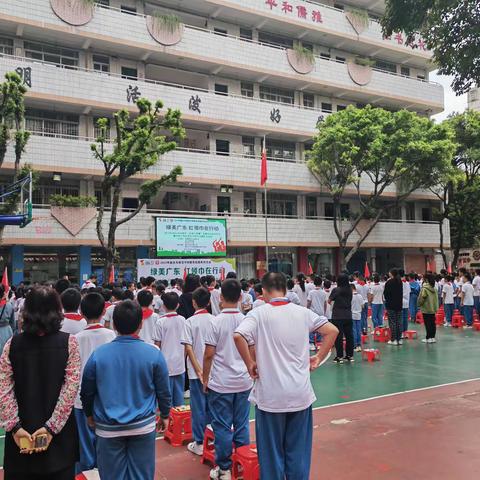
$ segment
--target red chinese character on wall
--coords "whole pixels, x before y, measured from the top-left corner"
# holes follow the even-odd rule
[[[292,13],[293,9],[293,6],[286,1],[284,1],[282,5],[282,11],[285,13]]]
[[[305,6],[297,6],[297,15],[299,18],[306,19],[307,17],[307,10]]]
[[[424,51],[426,51],[427,50],[425,41],[421,38],[418,41],[418,45],[417,43],[418,48]]]
[[[322,15],[320,11],[316,10],[312,11],[312,21],[316,23],[323,23]]]
[[[275,7],[279,6],[278,5],[275,0],[266,0],[265,3],[265,4],[269,6],[271,10]]]
[[[394,38],[397,42],[399,45],[403,45],[403,37],[401,33],[399,31],[394,37]]]

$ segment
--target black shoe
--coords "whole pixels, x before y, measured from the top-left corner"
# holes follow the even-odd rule
[[[342,364],[344,363],[343,359],[337,356],[337,357],[334,358],[333,362],[338,364]]]
[[[348,362],[349,363],[353,363],[355,361],[353,357],[346,356],[345,358],[344,356],[344,361]]]

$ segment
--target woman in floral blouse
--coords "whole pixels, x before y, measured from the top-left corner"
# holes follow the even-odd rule
[[[26,296],[23,314],[23,333],[14,336],[6,344],[0,359],[0,421],[6,431],[4,464],[5,480],[74,480],[74,464],[78,458],[78,437],[72,409],[79,386],[81,365],[78,344],[76,338],[60,331],[63,315],[59,296],[52,288],[40,287],[31,290]],[[38,434],[47,434],[48,448],[28,455],[20,451],[20,439],[25,438],[32,442]]]

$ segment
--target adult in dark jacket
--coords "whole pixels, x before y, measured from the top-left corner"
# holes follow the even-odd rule
[[[402,336],[402,318],[403,296],[403,287],[401,278],[397,269],[392,269],[389,273],[389,278],[385,284],[384,291],[385,304],[388,316],[389,323],[391,331],[391,339],[388,343],[391,345],[403,345]]]
[[[61,303],[58,293],[50,287],[39,287],[31,290],[26,297],[23,313],[23,333],[14,336],[6,344],[0,359],[0,420],[6,431],[4,465],[4,480],[73,480],[75,476],[74,468],[79,456],[78,437],[76,425],[72,410],[79,386],[81,362],[78,344],[75,337],[60,331],[63,316]],[[29,455],[19,449],[21,438],[31,442],[39,435],[47,435],[47,448]]]

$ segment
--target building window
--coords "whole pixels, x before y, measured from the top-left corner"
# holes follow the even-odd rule
[[[94,137],[97,138],[101,135],[101,133],[100,129],[97,125],[97,121],[101,118],[105,118],[103,117],[95,117],[93,118],[94,126]],[[110,138],[110,131],[111,125],[110,120],[111,119],[107,118],[107,128],[105,133],[105,137],[108,141]]]
[[[74,68],[78,67],[79,59],[79,55],[78,51],[39,43],[29,42],[24,42],[25,57],[56,64],[64,66],[67,68]]]
[[[330,113],[333,111],[333,107],[331,103],[322,102],[321,104],[321,108],[322,112]]]
[[[432,209],[429,207],[423,207],[422,210],[422,221],[427,222],[429,222],[433,220]]]
[[[314,218],[318,216],[317,205],[317,197],[307,196],[306,199],[306,217],[309,218]]]
[[[247,215],[255,215],[256,213],[256,193],[254,192],[244,192],[244,214]]]
[[[79,136],[79,116],[58,112],[54,112],[32,109],[27,109],[25,114],[26,130],[42,134],[46,136]]]
[[[340,56],[337,56],[335,57],[337,62],[341,63],[345,63],[346,61],[346,59],[345,58]]]
[[[249,136],[242,136],[242,140],[243,152],[244,155],[255,156],[255,137]]]
[[[267,86],[263,85],[260,85],[260,98],[263,100],[288,104],[294,104],[294,91],[280,88]]]
[[[245,97],[252,98],[254,97],[254,84],[250,82],[241,82],[241,95]]]
[[[344,6],[344,5],[336,3],[334,3],[334,8],[338,9],[343,11],[345,7]]]
[[[110,71],[110,57],[102,55],[93,54],[92,58],[93,64],[93,69],[96,71],[104,73],[109,73]]]
[[[337,112],[340,111],[344,110],[346,109],[346,105],[337,105]]]
[[[409,221],[414,222],[416,219],[416,214],[415,203],[411,202],[407,202],[405,206],[406,208],[406,220]]]
[[[304,48],[308,50],[313,53],[314,51],[314,49],[313,44],[307,43],[302,43],[303,48]]]
[[[226,36],[228,35],[228,31],[226,29],[220,28],[215,27],[214,29],[214,33],[217,35]]]
[[[425,80],[426,79],[425,75],[421,74],[418,74],[417,77],[417,79],[421,80]]]
[[[314,94],[304,92],[303,95],[303,103],[304,107],[310,108],[314,108],[315,104],[314,98]]]
[[[266,138],[266,147],[267,157],[279,160],[294,162],[296,159],[296,143],[292,142],[277,140],[273,140]]]
[[[267,207],[268,215],[271,215],[283,217],[297,217],[297,197],[293,195],[287,195],[271,193],[267,197]],[[263,198],[262,204],[263,212],[264,213],[264,208],[265,203]]]
[[[228,85],[220,84],[215,83],[215,93],[219,95],[224,95],[224,96],[228,95]]]
[[[397,69],[396,64],[382,60],[376,60],[374,68],[387,72],[392,73],[396,73]]]
[[[125,13],[131,15],[136,15],[137,11],[135,7],[123,5],[121,5],[120,9],[122,13]]]
[[[0,37],[0,54],[7,55],[13,55],[14,51],[14,46],[13,39],[2,37]]]
[[[63,181],[56,184],[44,184],[36,185],[32,193],[32,203],[36,205],[50,205],[50,197],[53,195],[62,195],[79,196],[79,189],[78,185],[65,185]]]
[[[221,140],[217,139],[216,142],[216,154],[226,156],[230,155],[230,142],[226,140]]]
[[[245,40],[249,40],[249,41],[253,40],[253,33],[251,29],[241,28],[240,29],[240,39]]]
[[[331,55],[330,53],[322,52],[321,51],[320,56],[321,58],[326,59],[331,59]]]
[[[411,68],[402,66],[401,69],[401,75],[404,76],[410,76],[410,69]]]
[[[126,67],[122,66],[121,69],[121,74],[122,78],[128,79],[135,80],[138,78],[138,72],[137,68]]]
[[[259,32],[259,42],[262,43],[269,44],[286,48],[293,48],[293,40],[289,38],[284,37],[266,32]]]
[[[97,0],[96,3],[99,6],[105,7],[109,7],[110,5],[110,4],[109,0]]]
[[[125,210],[131,210],[129,211],[135,210],[137,207],[138,209],[139,201],[137,197],[123,197],[122,200],[122,209]]]
[[[217,212],[220,214],[230,213],[231,211],[231,198],[227,196],[217,196]]]
[[[334,216],[334,204],[330,202],[326,202],[324,205],[324,216],[327,218],[333,218]],[[350,216],[350,205],[348,204],[341,204],[340,209],[341,217],[344,219],[348,219]]]

